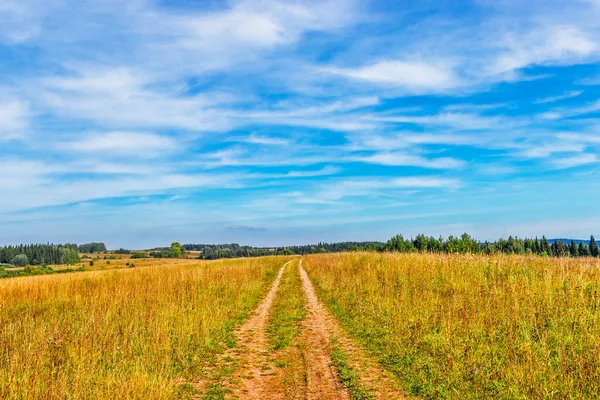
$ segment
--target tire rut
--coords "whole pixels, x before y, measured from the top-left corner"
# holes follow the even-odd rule
[[[389,372],[382,369],[359,347],[347,336],[335,318],[320,301],[309,277],[302,265],[302,260],[298,266],[307,300],[307,309],[309,317],[306,321],[311,334],[310,342],[313,346],[314,356],[321,360],[315,365],[311,360],[310,367],[314,369],[309,376],[317,376],[309,381],[309,392],[318,393],[322,389],[314,384],[318,383],[330,389],[337,375],[332,369],[330,344],[333,338],[337,341],[338,345],[348,356],[350,362],[359,373],[361,382],[369,388],[371,395],[378,399],[404,399],[405,397],[395,388],[393,376]],[[348,399],[348,394],[338,388],[339,393],[338,397],[308,397],[316,399]],[[330,367],[323,371],[324,359]],[[319,378],[319,373],[328,378],[323,383],[323,377]],[[320,346],[317,350],[314,346]],[[309,357],[313,356],[309,352]]]
[[[361,382],[367,385],[375,399],[401,399],[405,398],[394,388],[392,375],[383,370],[346,336],[338,322],[320,301],[309,277],[302,265],[302,260],[291,260],[281,267],[274,282],[267,295],[255,310],[253,314],[236,332],[237,346],[223,353],[219,364],[235,370],[234,374],[221,383],[229,398],[258,400],[267,399],[342,400],[351,400],[351,394],[342,384],[332,360],[332,341],[347,354],[350,362],[360,375]],[[283,370],[275,365],[276,354],[270,351],[267,329],[269,323],[274,301],[278,293],[284,271],[292,262],[297,262],[305,300],[306,317],[300,324],[301,332],[291,347],[277,354],[279,359],[295,360],[296,364],[287,372],[303,378],[293,386],[293,393],[289,393],[290,387],[283,382],[290,377]],[[207,386],[200,384],[199,389]]]
[[[326,310],[319,302],[311,282],[300,261],[298,266],[306,299],[307,317],[303,324],[304,332],[303,336],[306,347],[307,357],[310,361],[308,364],[307,400],[316,399],[334,399],[345,400],[350,399],[349,391],[342,387],[337,373],[334,369],[331,354],[330,344],[332,337],[328,325]]]
[[[230,388],[235,396],[241,399],[265,399],[264,395],[270,385],[268,385],[271,375],[268,371],[273,370],[274,366],[270,365],[269,349],[266,330],[269,320],[269,314],[276,296],[283,273],[286,267],[295,260],[286,263],[281,267],[275,280],[270,290],[265,298],[257,308],[255,312],[239,330],[236,335],[238,345],[235,350],[240,367],[239,374],[241,383]]]

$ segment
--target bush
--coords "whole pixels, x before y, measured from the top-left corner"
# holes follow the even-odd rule
[[[150,258],[146,254],[137,252],[138,253],[134,253],[131,257],[131,259],[135,259]]]
[[[90,261],[89,264],[89,266],[94,266],[94,261]]]
[[[15,256],[13,260],[12,259],[12,264],[19,267],[23,267],[29,264],[29,261],[26,255],[24,254],[20,254],[16,256]]]

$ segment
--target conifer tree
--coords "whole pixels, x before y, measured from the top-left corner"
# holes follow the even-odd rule
[[[582,241],[579,244],[578,252],[580,257],[583,257],[590,256],[590,251],[587,245]]]
[[[598,245],[595,240],[594,236],[592,235],[590,238],[590,243],[589,248],[591,256],[596,257],[598,257],[600,253],[600,250]]]

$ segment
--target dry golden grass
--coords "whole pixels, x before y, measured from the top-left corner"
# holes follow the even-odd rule
[[[319,289],[321,295],[346,328],[390,370],[396,375],[408,394],[429,398],[504,398],[596,398],[600,392],[600,262],[596,259],[561,259],[509,256],[465,256],[443,255],[354,253],[345,254],[304,256],[304,265]]]
[[[277,270],[289,257],[267,257],[259,259],[242,259],[210,262],[183,260],[134,260],[136,268],[17,278],[0,281],[0,398],[7,399],[127,399],[132,398],[165,399],[190,396],[193,388],[180,382],[191,381],[203,374],[205,365],[218,352],[233,341],[232,330],[257,303],[274,278]],[[119,268],[122,260],[111,260],[110,266]]]

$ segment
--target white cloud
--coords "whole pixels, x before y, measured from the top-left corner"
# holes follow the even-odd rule
[[[553,120],[560,119],[592,113],[600,110],[600,100],[582,106],[570,107],[555,108],[546,113],[541,115],[543,118]]]
[[[328,165],[317,171],[291,171],[287,174],[283,176],[287,177],[298,178],[323,176],[338,174],[341,170],[341,168],[334,166]]]
[[[597,145],[600,144],[600,137],[597,133],[593,132],[587,133],[573,133],[565,132],[563,133],[556,134],[556,137],[567,142],[569,142],[595,144]]]
[[[234,226],[230,226],[226,229],[233,230],[243,230],[256,232],[254,231],[264,231],[267,229],[263,227],[250,226],[248,225],[232,225]]]
[[[452,158],[427,158],[420,156],[411,155],[403,153],[391,152],[382,152],[367,156],[350,157],[351,160],[367,163],[391,166],[411,166],[435,169],[450,169],[459,167],[465,164],[463,161]]]
[[[222,104],[230,104],[233,100],[231,96],[217,93],[207,93],[199,96],[185,97],[176,92],[151,88],[151,84],[143,74],[129,69],[117,68],[115,69],[83,69],[77,76],[48,78],[42,82],[46,90],[41,92],[41,100],[57,114],[65,117],[90,119],[101,125],[120,128],[159,127],[174,127],[188,130],[219,131],[226,129],[230,124],[224,120],[223,115],[213,107]]]
[[[240,187],[240,175],[220,174],[151,173],[139,174],[133,177],[127,176],[117,176],[92,179],[79,177],[75,178],[58,178],[59,174],[79,172],[66,166],[54,165],[48,165],[43,163],[18,160],[0,161],[0,169],[4,172],[0,178],[0,184],[5,188],[4,195],[0,197],[0,208],[6,212],[29,209],[36,207],[54,206],[85,201],[126,196],[133,196],[168,193],[178,189],[216,188]]]
[[[598,47],[597,43],[587,34],[574,25],[565,25],[561,26],[552,26],[541,29],[535,29],[525,35],[507,35],[498,43],[502,46],[508,48],[505,53],[499,56],[491,67],[491,72],[495,74],[506,73],[532,65],[536,65],[578,63],[584,61],[597,53]]]
[[[518,153],[518,155],[523,157],[530,158],[544,158],[552,155],[558,153],[575,153],[582,152],[586,149],[585,145],[579,143],[561,142],[555,142],[557,143],[536,144],[532,144],[527,148]]]
[[[584,92],[582,91],[579,90],[575,91],[568,91],[561,95],[554,96],[536,99],[534,103],[539,104],[544,104],[558,101],[576,97],[582,94]]]
[[[189,37],[187,44],[191,47],[208,49],[214,51],[230,46],[239,47],[255,46],[260,47],[271,47],[277,45],[296,41],[303,32],[313,30],[318,31],[336,29],[347,24],[353,20],[352,2],[339,0],[313,1],[303,3],[293,3],[268,0],[259,2],[253,1],[242,1],[225,11],[209,13],[204,15],[179,17],[173,19],[173,28],[180,28],[188,31]]]
[[[479,114],[471,113],[443,112],[433,115],[416,116],[412,115],[384,116],[372,116],[371,119],[382,122],[406,123],[437,126],[454,128],[460,130],[493,130],[501,126],[506,129],[526,125],[528,121],[524,119],[515,117],[511,118],[507,118],[502,116],[484,116]]]
[[[38,34],[41,30],[40,23],[43,16],[47,10],[56,7],[60,1],[54,0],[32,0],[25,2],[17,0],[3,0],[0,3],[0,42],[4,42],[10,44],[16,44],[25,42]]]
[[[402,188],[442,188],[446,187],[455,188],[459,186],[459,181],[455,179],[442,178],[432,177],[403,177],[391,180],[389,187]]]
[[[327,68],[326,71],[344,76],[377,84],[404,87],[411,90],[420,90],[427,89],[442,90],[447,88],[454,87],[458,85],[457,79],[452,71],[450,66],[442,64],[436,65],[430,63],[418,61],[386,60],[354,69],[346,68]]]
[[[557,169],[565,169],[596,163],[600,161],[595,154],[584,153],[576,156],[561,158],[556,159],[552,160],[552,165]]]
[[[66,144],[66,148],[76,152],[89,153],[103,153],[109,157],[113,155],[122,155],[137,156],[141,158],[158,156],[170,153],[176,149],[176,143],[172,138],[158,135],[153,133],[131,132],[110,132],[106,133],[96,134],[91,133],[80,139]]]
[[[22,101],[8,99],[3,101],[0,97],[0,142],[7,140],[18,138],[24,134],[28,127],[28,115],[29,113],[28,108]]]
[[[242,140],[247,143],[262,145],[273,146],[285,146],[289,144],[288,140],[276,137],[262,136],[252,133],[250,136]]]
[[[349,137],[350,142],[349,149],[354,151],[381,150],[390,151],[400,149],[405,149],[419,145],[454,145],[458,146],[463,145],[473,146],[482,145],[486,145],[488,141],[475,134],[458,134],[442,132],[438,133],[431,133],[411,132],[402,131],[402,132],[385,135],[376,134],[370,135],[359,134]]]

